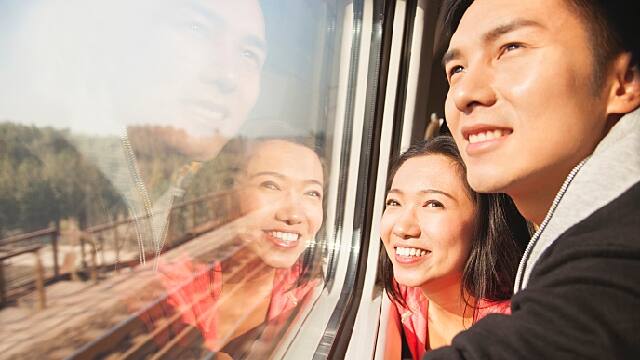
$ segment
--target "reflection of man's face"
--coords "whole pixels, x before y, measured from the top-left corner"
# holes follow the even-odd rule
[[[246,170],[238,190],[238,201],[242,212],[246,214],[254,212],[260,214],[259,219],[250,225],[249,230],[242,236],[247,243],[247,248],[267,265],[276,268],[284,268],[292,266],[318,231],[323,221],[322,199],[323,195],[323,170],[317,155],[310,149],[294,143],[278,140],[262,143],[255,149],[246,166]]]
[[[40,118],[56,125],[68,123],[73,130],[115,134],[128,126],[168,126],[186,131],[191,137],[210,139],[217,131],[226,136],[234,135],[256,103],[260,87],[260,76],[266,55],[265,26],[259,0],[112,0],[106,1],[49,0],[21,2],[15,24],[10,29],[8,54],[19,61],[8,62],[8,70],[16,80],[16,96],[34,105],[27,109],[16,105],[7,106],[2,115],[10,115],[18,119]]]
[[[202,137],[214,133],[216,129],[226,135],[232,135],[245,120],[256,102],[260,87],[260,76],[266,55],[265,29],[261,10],[257,0],[219,0],[215,1],[193,2],[184,9],[184,23],[178,24],[180,30],[174,34],[185,51],[177,55],[180,69],[178,84],[182,85],[178,118],[184,129],[193,136]]]
[[[446,103],[446,117],[468,169],[468,180],[474,189],[481,192],[506,192],[515,197],[528,193],[555,193],[573,166],[592,152],[597,143],[604,135],[608,97],[595,93],[592,84],[593,56],[587,31],[581,18],[562,0],[519,1],[499,0],[476,0],[466,11],[450,43],[448,54],[445,58],[447,75],[450,85]]]

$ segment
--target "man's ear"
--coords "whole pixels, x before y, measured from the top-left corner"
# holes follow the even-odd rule
[[[629,113],[640,107],[640,65],[631,66],[632,57],[631,53],[622,53],[613,61],[609,78],[611,83],[607,109],[607,114],[624,114]]]

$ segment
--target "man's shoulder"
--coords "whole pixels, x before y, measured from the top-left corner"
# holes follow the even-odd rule
[[[586,258],[591,258],[595,259],[603,257],[614,258],[619,256],[625,258],[635,258],[640,262],[640,181],[606,205],[597,210],[585,219],[574,225],[558,237],[554,244],[547,249],[538,262],[537,266],[547,264],[551,262],[563,262],[571,259]]]

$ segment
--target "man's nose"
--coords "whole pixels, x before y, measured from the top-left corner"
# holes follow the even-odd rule
[[[231,93],[235,91],[238,85],[237,83],[238,81],[236,73],[230,66],[225,69],[219,69],[214,77],[211,82],[214,87],[218,91],[223,94]]]
[[[421,233],[420,227],[415,213],[415,208],[410,208],[403,211],[394,223],[392,231],[397,236],[404,239],[415,238],[420,237]]]
[[[208,82],[213,85],[214,89],[222,94],[225,94],[233,92],[237,89],[239,78],[238,73],[239,59],[233,57],[234,47],[230,44],[225,44],[225,42],[221,42],[218,46],[214,54],[213,53],[214,58],[210,65],[212,68],[209,73]]]
[[[449,97],[450,95],[453,100],[455,105],[460,112],[468,114],[477,106],[492,106],[496,101],[496,96],[491,79],[491,75],[489,71],[483,68],[477,68],[473,69],[465,69],[458,79],[451,86]]]
[[[296,195],[288,194],[282,201],[275,214],[276,220],[286,223],[288,225],[293,225],[298,224],[302,222],[305,216],[304,210],[300,201]]]

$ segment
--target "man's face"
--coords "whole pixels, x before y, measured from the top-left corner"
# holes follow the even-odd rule
[[[447,121],[468,169],[468,180],[472,187],[478,192],[505,192],[517,198],[520,194],[541,192],[555,194],[571,169],[592,152],[605,133],[607,97],[595,93],[592,82],[593,57],[587,31],[580,18],[561,0],[476,0],[467,10],[451,40],[447,54],[443,60],[450,86],[445,107]]]
[[[212,1],[198,2],[186,7],[184,14],[187,21],[182,27],[183,31],[177,33],[176,41],[192,45],[187,52],[178,55],[185,76],[179,83],[183,86],[180,106],[179,119],[183,120],[187,132],[194,136],[206,136],[216,129],[226,135],[233,135],[246,119],[256,102],[260,88],[260,75],[266,56],[266,45],[264,23],[258,0]]]
[[[119,46],[121,57],[115,61],[119,69],[133,69],[126,79],[120,81],[121,92],[129,95],[118,108],[125,109],[123,116],[129,125],[143,125],[168,126],[186,131],[190,138],[209,139],[218,132],[226,137],[233,136],[245,121],[256,102],[260,91],[261,73],[266,57],[265,23],[258,0],[203,0],[185,1],[170,0],[158,1],[145,0],[137,3],[139,11],[132,11],[124,22],[133,34],[121,36],[125,38]],[[133,31],[141,27],[145,30]]]

